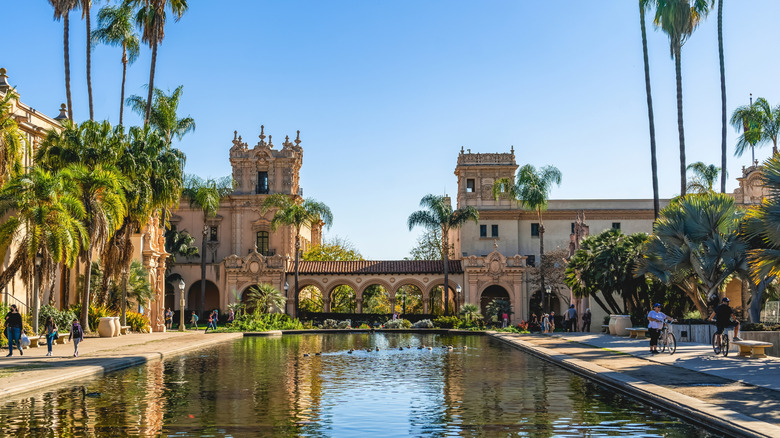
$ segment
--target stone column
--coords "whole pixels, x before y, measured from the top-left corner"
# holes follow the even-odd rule
[[[323,312],[325,312],[326,313],[331,311],[331,303],[330,299],[323,298]]]
[[[357,313],[362,313],[362,309],[363,301],[362,297],[360,298],[356,298],[357,308]]]

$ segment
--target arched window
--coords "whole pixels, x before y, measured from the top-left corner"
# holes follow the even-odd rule
[[[257,231],[256,244],[258,253],[265,255],[268,255],[269,251],[269,231]]]

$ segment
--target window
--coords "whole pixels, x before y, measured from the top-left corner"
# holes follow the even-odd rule
[[[612,229],[619,230],[621,229],[621,223],[619,222],[613,222],[612,225]]]
[[[571,224],[571,234],[574,234],[575,232],[575,225],[576,225],[573,221]]]
[[[487,237],[487,225],[480,225],[480,237],[482,238]]]
[[[263,171],[258,173],[256,192],[258,194],[268,194],[269,192],[268,176],[268,172]]]
[[[531,236],[534,237],[539,237],[540,234],[539,223],[531,223]]]
[[[475,180],[473,179],[467,179],[466,182],[466,192],[469,193],[473,193],[475,190]]]
[[[493,237],[497,237],[499,236],[498,225],[491,225],[491,236]]]
[[[216,226],[210,226],[209,233],[209,241],[218,241],[218,227]]]
[[[530,267],[535,267],[535,255],[527,255],[526,258],[526,265]]]
[[[269,232],[265,231],[257,231],[256,244],[258,253],[265,255],[269,254]]]

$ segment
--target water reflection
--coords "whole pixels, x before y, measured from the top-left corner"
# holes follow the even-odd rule
[[[436,436],[633,436],[706,437],[710,434],[615,394],[551,365],[484,337],[365,333],[288,336],[280,338],[248,338],[174,359],[124,371],[1,405],[0,428],[5,434],[24,436],[150,436],[167,435],[190,436]]]

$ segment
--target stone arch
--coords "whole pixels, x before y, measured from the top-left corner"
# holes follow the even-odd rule
[[[512,301],[510,291],[511,289],[500,283],[496,282],[497,283],[492,283],[485,286],[480,293],[479,298],[480,311],[484,315],[486,315],[486,308],[493,300],[500,299],[506,299],[511,305]]]
[[[436,293],[436,289],[440,286],[444,286],[444,278],[442,277],[431,279],[425,293],[424,299],[428,306],[428,313],[435,314],[437,313],[436,309],[439,308],[443,309],[443,307],[444,293],[441,293],[441,297]],[[450,314],[457,313],[458,309],[457,290],[458,283],[451,278],[450,277],[449,282],[450,295],[449,293],[449,308]],[[439,300],[440,304],[436,305],[435,302]]]
[[[327,297],[330,304],[330,311],[336,313],[359,313],[359,310],[357,294],[357,287],[354,282],[341,280],[339,281],[333,281],[331,286],[327,293]],[[346,290],[338,289],[343,286],[348,288],[351,290]],[[344,293],[344,296],[336,296],[335,293]]]
[[[364,280],[362,289],[357,294],[358,299],[362,304],[361,308],[363,313],[371,313],[388,314],[393,312],[393,289],[389,282],[375,278],[370,280]],[[370,288],[377,287],[371,291],[376,293],[372,295],[366,295]]]
[[[220,308],[220,292],[218,286],[209,280],[206,280],[206,287],[204,311],[204,315],[200,315],[202,318],[207,316],[209,311]],[[200,308],[201,280],[196,280],[190,287],[187,296],[188,296],[187,305],[188,309],[196,310]]]
[[[413,282],[409,281],[404,283],[399,286],[395,293],[394,310],[402,315],[409,314],[420,314],[425,312],[424,297],[424,289],[420,287],[419,282]],[[402,289],[413,289],[405,294],[402,293]]]
[[[394,296],[401,287],[407,285],[411,285],[415,286],[425,295],[428,289],[426,285],[422,282],[416,279],[411,278],[407,279],[404,279],[397,282],[393,291]]]
[[[360,290],[356,289],[357,296],[362,299],[363,292],[370,286],[375,285],[379,285],[383,287],[388,294],[394,293],[395,291],[392,285],[386,280],[379,278],[372,278],[370,279],[365,279],[360,283],[361,285]]]

